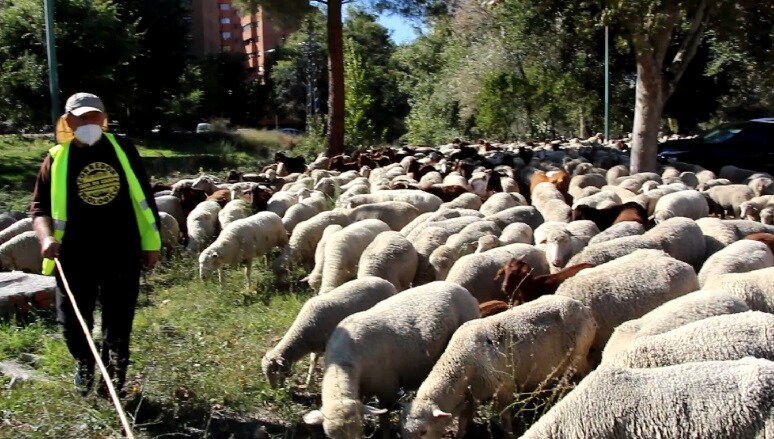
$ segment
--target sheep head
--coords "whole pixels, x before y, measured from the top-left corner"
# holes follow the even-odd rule
[[[284,381],[291,372],[292,367],[292,363],[279,355],[276,355],[269,351],[264,356],[261,363],[262,370],[271,388],[276,388],[283,385]]]
[[[405,439],[422,438],[442,438],[453,419],[453,415],[440,409],[435,403],[424,400],[416,400],[411,403],[404,405],[401,417],[402,422],[401,437]]]

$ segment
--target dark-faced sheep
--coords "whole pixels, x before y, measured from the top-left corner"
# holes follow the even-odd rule
[[[527,263],[513,258],[507,265],[503,267],[502,271],[497,274],[502,276],[502,293],[507,298],[509,303],[516,305],[532,301],[543,295],[554,294],[561,284],[569,278],[575,276],[579,271],[596,266],[587,262],[567,267],[557,272],[552,274],[532,276],[532,267]],[[515,302],[510,298],[516,298]]]
[[[600,231],[604,230],[615,224],[626,221],[633,221],[641,224],[647,229],[649,224],[647,210],[640,204],[636,202],[628,202],[618,206],[613,206],[608,208],[598,209],[583,205],[579,205],[574,208],[572,214],[572,221],[584,219],[593,221],[598,227]]]

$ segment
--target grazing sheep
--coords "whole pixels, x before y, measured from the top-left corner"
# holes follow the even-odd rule
[[[646,209],[640,203],[635,201],[631,201],[620,205],[599,209],[584,205],[579,205],[573,208],[572,219],[574,221],[583,219],[593,221],[601,232],[618,223],[628,221],[633,221],[642,224],[645,228],[648,224],[648,217]]]
[[[640,222],[632,221],[624,221],[617,223],[605,230],[594,236],[589,240],[588,245],[594,245],[599,243],[626,236],[642,235],[645,231],[644,227]]]
[[[400,201],[387,201],[361,205],[352,209],[343,211],[349,216],[352,223],[366,219],[378,219],[384,222],[389,226],[391,230],[399,231],[419,216],[420,212],[417,208],[406,202]]]
[[[733,243],[710,256],[702,266],[698,274],[699,283],[702,287],[711,279],[723,274],[730,273],[742,273],[769,267],[774,266],[774,255],[769,246],[764,243],[753,240],[744,239]]]
[[[388,201],[401,201],[409,203],[419,210],[421,213],[437,211],[443,201],[438,197],[432,194],[422,191],[414,190],[379,190],[369,194],[355,195],[351,197],[347,200],[346,205],[339,205],[342,207],[353,208],[365,204],[369,204]]]
[[[545,221],[539,211],[533,206],[517,206],[515,207],[509,208],[495,214],[483,217],[486,220],[493,221],[502,229],[508,225],[517,222],[522,222],[527,224],[534,229]]]
[[[178,223],[173,216],[164,212],[159,212],[160,222],[160,234],[163,247],[169,250],[175,249],[179,245],[181,237],[181,231]]]
[[[244,265],[246,281],[250,285],[252,260],[257,257],[269,255],[273,247],[283,247],[287,242],[287,235],[282,224],[281,218],[272,212],[260,212],[252,216],[234,221],[220,233],[216,240],[199,255],[199,272],[202,280],[208,277],[213,271],[217,271],[220,284],[223,285],[222,267],[226,265],[233,265],[240,264]]]
[[[250,206],[248,203],[241,199],[237,199],[227,203],[218,213],[218,220],[221,230],[225,229],[230,223],[238,219],[246,218],[252,214]]]
[[[549,268],[543,251],[527,244],[513,244],[497,248],[481,253],[476,253],[462,257],[454,263],[445,280],[464,286],[481,303],[494,299],[503,300],[500,285],[501,281],[497,277],[498,271],[509,261],[514,258],[522,260],[534,268],[533,274],[537,275],[548,274]]]
[[[278,344],[264,355],[261,363],[263,372],[272,389],[281,386],[292,371],[293,364],[308,354],[323,354],[329,337],[337,326],[344,318],[357,312],[367,310],[381,301],[398,293],[390,282],[376,277],[364,277],[346,283],[323,295],[313,296],[305,302],[292,324]]]
[[[546,233],[545,238],[540,240],[537,244],[545,244],[545,250],[547,259],[552,269],[564,267],[571,258],[585,248],[592,237],[599,233],[599,230],[594,222],[585,220],[574,221],[558,229],[550,230]]]
[[[287,233],[291,234],[297,225],[302,222],[311,219],[320,212],[320,211],[316,205],[301,202],[290,207],[286,212],[282,219],[282,221]]]
[[[361,439],[363,435],[363,413],[379,414],[382,431],[386,434],[389,430],[388,410],[397,402],[399,391],[416,389],[425,379],[445,349],[454,332],[464,323],[480,316],[477,302],[464,288],[447,282],[437,281],[405,291],[380,302],[368,310],[351,315],[341,322],[330,337],[325,350],[325,369],[322,385],[322,408],[306,414],[303,419],[308,424],[322,424],[326,435],[334,439]],[[383,409],[379,409],[363,404],[363,399],[375,395]]]
[[[590,174],[577,175],[573,176],[569,184],[568,193],[575,199],[577,198],[583,188],[592,186],[600,188],[608,183],[607,182],[605,176],[594,173],[588,173]]]
[[[439,210],[446,209],[454,209],[458,208],[465,209],[471,209],[478,210],[482,205],[482,199],[475,194],[471,193],[464,193],[453,200],[449,202],[443,203],[439,208]]]
[[[316,215],[308,220],[298,223],[295,227],[287,245],[273,263],[273,270],[277,276],[283,276],[291,265],[298,264],[308,269],[314,265],[315,259],[315,251],[326,227],[335,224],[342,226],[346,226],[350,224],[349,217],[343,212],[334,210],[320,213]]]
[[[618,194],[609,190],[601,190],[601,191],[589,196],[575,199],[572,206],[573,211],[580,206],[584,206],[588,208],[599,209],[603,209],[621,205],[622,201]]]
[[[325,247],[330,236],[343,229],[342,225],[333,224],[325,228],[315,250],[314,261],[314,266],[309,275],[301,279],[301,282],[307,282],[313,291],[319,291],[322,281],[322,269],[324,265],[324,261]]]
[[[640,235],[626,236],[596,243],[588,246],[569,260],[566,265],[574,265],[582,263],[590,263],[596,265],[601,265],[632,253],[637,250],[644,249],[663,250],[662,245],[653,239]]]
[[[529,244],[533,242],[533,231],[531,227],[524,223],[512,223],[503,228],[499,238],[501,245],[505,245],[517,243],[522,243]]]
[[[571,222],[572,209],[565,201],[552,199],[540,204],[540,207],[536,207],[538,211],[544,219],[546,221],[552,221]]]
[[[745,301],[751,309],[770,313],[774,313],[774,268],[770,267],[743,273],[731,273],[718,276],[708,281],[704,289],[713,290],[725,291]]]
[[[519,206],[523,206],[527,205],[526,199],[521,195],[517,193],[509,193],[499,192],[501,193],[496,193],[491,196],[482,204],[478,210],[485,216],[492,215],[509,208]]]
[[[632,253],[590,269],[583,270],[580,274],[568,279],[560,285],[555,294],[564,295],[579,300],[590,308],[599,327],[593,345],[594,355],[597,359],[615,327],[626,321],[638,318],[665,302],[699,289],[698,280],[692,266],[671,257],[661,250],[637,250]]]
[[[597,439],[646,438],[759,439],[771,437],[774,431],[774,361],[748,357],[740,360],[696,362],[658,368],[637,369],[613,367],[603,367],[589,374],[581,383],[535,423],[521,438],[529,439],[593,438]]]
[[[747,220],[723,220],[716,218],[703,218],[696,221],[696,223],[700,228],[705,238],[706,252],[706,256],[708,257],[726,246],[751,234],[763,232],[770,233],[774,233],[774,227],[769,225]]]
[[[766,207],[774,204],[774,195],[765,195],[761,196],[757,196],[747,201],[743,202],[739,205],[740,209],[740,219],[745,219],[755,221],[760,221],[760,212]]]
[[[774,339],[769,334],[774,325],[774,315],[758,311],[747,311],[739,313],[719,315],[686,324],[670,331],[661,334],[637,337],[629,346],[615,355],[607,358],[606,365],[635,368],[660,367],[690,362],[736,360],[749,356],[774,360]]]
[[[318,294],[324,294],[348,281],[356,278],[361,255],[369,244],[382,232],[390,230],[389,226],[382,221],[375,219],[367,219],[349,225],[334,234],[329,238],[325,248],[322,269],[322,280]]]
[[[718,315],[741,313],[751,309],[744,300],[726,292],[718,291],[698,290],[667,302],[638,318],[623,323],[616,328],[605,346],[602,356],[602,365],[623,350],[627,349],[636,338],[661,334],[695,321]]]
[[[33,231],[33,225],[32,227],[33,219],[31,218],[24,218],[26,219],[19,220],[15,222],[1,231],[0,232],[0,245],[5,243],[14,237],[24,232]]]
[[[506,433],[512,433],[512,411],[516,393],[529,392],[544,386],[549,388],[565,374],[583,376],[591,369],[586,356],[597,328],[589,309],[578,301],[566,297],[550,296],[506,311],[491,317],[470,321],[459,328],[427,378],[418,389],[416,398],[404,408],[402,438],[442,438],[453,418],[459,417],[457,437],[463,437],[471,426],[477,403],[495,399],[494,411],[499,414]]]
[[[667,194],[658,199],[653,215],[656,223],[662,222],[670,218],[677,217],[684,217],[696,220],[705,217],[709,215],[709,206],[707,200],[700,192],[693,190],[688,190]]]
[[[534,187],[530,195],[531,199],[531,204],[537,208],[543,208],[545,204],[552,200],[560,201],[566,203],[564,195],[551,183],[545,182],[546,183],[541,183]]]
[[[716,212],[722,219],[727,215],[732,213],[736,219],[741,219],[741,204],[751,199],[755,196],[751,188],[746,185],[738,184],[731,184],[733,185],[717,186],[710,188],[702,193],[707,199],[709,206],[715,207]]]
[[[770,195],[774,194],[774,179],[767,177],[762,176],[749,179],[747,183],[748,187],[753,191],[755,197],[766,195]]]
[[[476,210],[464,209],[447,209],[439,211],[421,214],[400,230],[401,233],[412,241],[421,232],[424,227],[427,227],[439,222],[464,216],[470,216],[478,218],[484,217],[481,213]]]
[[[611,185],[615,183],[620,177],[625,177],[630,175],[630,169],[625,165],[616,165],[607,170],[606,177],[607,182]]]
[[[508,298],[508,302],[517,305],[532,301],[544,295],[554,294],[558,288],[562,283],[582,270],[589,268],[594,268],[593,264],[584,263],[567,267],[555,273],[544,275],[532,275],[532,267],[528,264],[520,260],[512,259],[507,265],[502,268],[502,284],[501,289],[504,296]],[[512,300],[515,296],[516,300]]]
[[[375,276],[386,280],[392,283],[397,291],[409,289],[416,273],[418,262],[418,254],[412,243],[397,231],[380,232],[365,249],[360,257],[358,265],[357,278],[362,278],[370,276]]]
[[[675,217],[662,222],[654,227],[643,235],[644,238],[656,241],[665,252],[676,259],[690,264],[697,270],[700,268],[706,259],[706,242],[701,229],[696,222],[687,218],[679,217]]]
[[[187,248],[190,253],[197,253],[204,249],[216,236],[218,225],[218,215],[221,209],[220,205],[214,201],[205,201],[198,204],[189,215],[186,220],[188,236],[188,243]]]
[[[43,259],[41,253],[40,243],[34,231],[26,231],[17,235],[0,245],[0,270],[5,271],[11,271],[15,270],[39,274],[41,270]]]

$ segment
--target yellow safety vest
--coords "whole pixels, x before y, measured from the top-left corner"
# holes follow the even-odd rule
[[[141,238],[141,249],[147,251],[159,251],[161,247],[161,240],[158,226],[152,211],[148,205],[142,188],[136,176],[129,163],[128,158],[111,133],[104,133],[113,146],[119,161],[124,171],[129,187],[129,191]],[[61,243],[63,238],[67,220],[67,177],[69,150],[70,142],[52,147],[49,152],[52,157],[51,173],[51,212],[53,223],[53,235],[56,240]],[[42,268],[42,275],[52,275],[55,268],[55,263],[52,259],[44,258]]]

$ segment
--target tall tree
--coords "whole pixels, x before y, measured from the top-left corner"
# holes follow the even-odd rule
[[[328,63],[329,78],[328,99],[328,122],[326,155],[331,156],[341,154],[344,149],[344,100],[345,96],[344,85],[344,57],[342,7],[353,0],[236,0],[242,5],[242,9],[253,11],[259,5],[284,16],[299,18],[309,11],[312,6],[322,6],[326,9],[327,17]],[[362,0],[369,6],[381,11],[392,11],[397,13],[419,15],[426,13],[430,7],[437,7],[439,3],[434,0],[397,0],[393,1],[379,0]]]
[[[115,4],[109,0],[58,0],[55,9],[55,30],[60,90],[64,98],[75,92],[89,91],[100,95],[105,101],[111,116],[118,112],[123,98],[134,89],[134,84],[122,82],[122,69],[139,51],[139,35],[134,23],[123,22]],[[41,126],[49,121],[50,97],[48,84],[43,10],[41,2],[33,0],[17,0],[0,9],[0,118],[8,118],[24,126]]]

